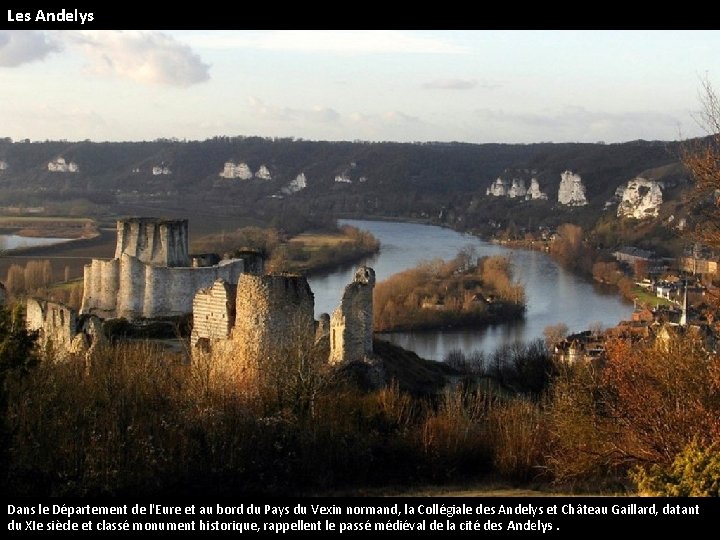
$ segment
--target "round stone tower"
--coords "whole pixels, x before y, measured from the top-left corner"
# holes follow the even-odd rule
[[[288,361],[311,345],[314,337],[314,296],[305,277],[292,274],[264,275],[241,274],[237,288],[235,325],[232,332],[232,339],[236,345],[235,349],[243,361],[261,364],[267,362]]]

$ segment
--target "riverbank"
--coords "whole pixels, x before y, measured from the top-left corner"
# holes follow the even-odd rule
[[[302,233],[290,239],[285,245],[285,250],[278,254],[278,259],[273,263],[277,267],[281,267],[286,271],[311,275],[329,271],[340,266],[351,265],[377,253],[380,249],[380,242],[371,234],[358,228],[350,226],[339,226],[338,231],[322,232],[312,232]]]
[[[94,220],[89,218],[45,217],[18,217],[0,216],[0,234],[11,234],[31,238],[60,238],[75,239],[90,238],[98,234],[98,229]]]
[[[379,332],[436,330],[454,328],[477,328],[493,324],[515,321],[523,317],[525,310],[525,291],[523,286],[513,281],[513,271],[509,258],[497,256],[476,258],[473,250],[462,251],[452,260],[433,260],[391,276],[376,286],[374,320],[375,330]]]

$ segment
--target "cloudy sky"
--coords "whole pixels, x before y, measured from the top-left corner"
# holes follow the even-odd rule
[[[707,78],[720,89],[720,32],[716,31],[245,31],[0,31],[0,136],[16,139],[121,140],[147,140],[163,137],[202,139],[218,135],[259,135],[331,140],[456,141],[476,142],[602,141],[613,142],[637,139],[676,139],[704,134],[695,121],[701,80]]]

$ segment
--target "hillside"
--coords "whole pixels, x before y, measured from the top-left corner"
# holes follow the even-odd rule
[[[199,233],[251,224],[273,224],[294,232],[336,216],[380,216],[430,219],[462,228],[504,227],[514,220],[525,226],[566,221],[594,223],[619,186],[648,169],[677,176],[678,143],[637,141],[619,144],[542,143],[536,144],[395,143],[333,142],[251,137],[218,137],[202,141],[157,140],[150,142],[107,143],[51,141],[39,142],[0,140],[0,204],[4,213],[23,212],[23,208],[36,207],[35,212],[80,215],[138,214],[191,217],[191,229]],[[522,170],[533,176],[549,199],[528,201],[488,196],[485,191],[497,177]],[[557,203],[561,175],[567,169],[581,177],[588,205],[570,208]]]

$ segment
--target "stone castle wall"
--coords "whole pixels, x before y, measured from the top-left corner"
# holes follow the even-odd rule
[[[353,282],[346,286],[340,305],[332,314],[330,324],[330,353],[329,362],[333,364],[362,361],[373,353],[372,341],[373,337],[373,291],[375,283],[375,273],[373,269],[365,266],[360,266],[356,272]]]
[[[260,364],[265,362],[282,361],[302,350],[308,338],[314,336],[314,296],[306,279],[298,275],[270,275],[258,276],[250,274],[242,274],[238,280],[235,319],[235,323],[231,337],[236,354],[242,361]]]
[[[31,298],[26,300],[26,328],[31,331],[37,331],[39,336],[39,343],[43,349],[50,347],[53,352],[53,358],[61,360],[72,354],[87,353],[92,347],[105,340],[98,318],[79,315],[77,311],[61,303]]]
[[[85,286],[81,313],[91,313],[104,318],[123,317],[130,319],[180,315],[191,313],[194,295],[199,290],[210,286],[219,278],[234,284],[245,269],[244,259],[223,260],[219,265],[208,267],[164,267],[154,266],[144,263],[135,257],[123,254],[120,259],[105,261],[94,260],[91,264],[85,266],[84,281]]]
[[[103,318],[123,317],[129,319],[184,315],[192,312],[193,298],[200,289],[210,287],[218,278],[235,284],[242,272],[263,273],[263,258],[255,252],[245,252],[241,258],[224,260],[213,266],[192,266],[188,251],[187,220],[162,220],[151,218],[132,218],[116,222],[118,234],[115,259],[107,261],[94,259],[84,270],[84,291],[81,314],[94,314]]]
[[[218,279],[212,286],[201,290],[196,294],[193,300],[193,328],[191,336],[191,346],[195,347],[200,339],[207,339],[209,344],[217,341],[227,339],[230,335],[233,326],[235,322],[237,286]]]

